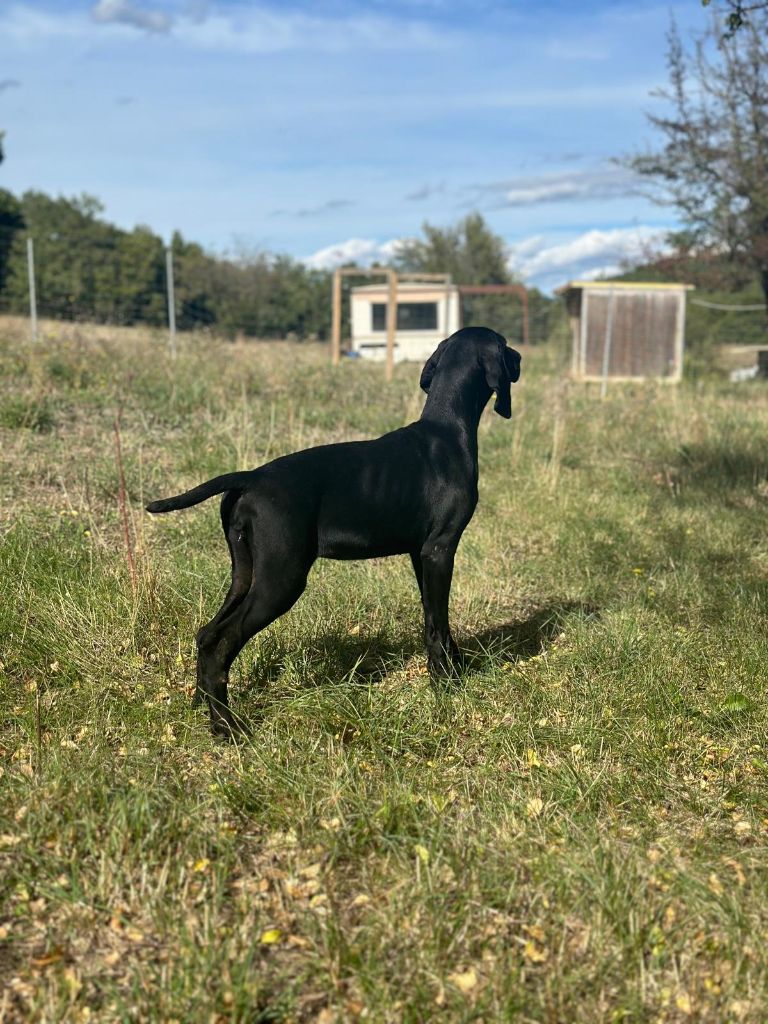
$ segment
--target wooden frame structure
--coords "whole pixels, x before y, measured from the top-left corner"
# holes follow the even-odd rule
[[[522,328],[523,332],[523,343],[527,345],[530,339],[529,326],[529,310],[527,290],[523,284],[493,284],[491,285],[457,285],[460,295],[493,295],[510,294],[518,296],[521,300],[523,316]]]
[[[445,284],[446,302],[452,282],[451,274],[424,272],[398,272],[391,268],[366,269],[354,267],[344,267],[335,269],[333,276],[332,305],[331,354],[332,365],[339,366],[341,357],[342,283],[343,277],[384,277],[388,283],[388,295],[386,319],[386,343],[385,376],[388,382],[392,380],[394,360],[395,337],[397,325],[397,305],[398,281],[432,281]],[[457,285],[459,295],[487,295],[508,294],[517,295],[521,300],[523,312],[523,344],[529,344],[529,311],[527,289],[522,284],[495,284],[491,285]]]
[[[388,284],[387,321],[386,356],[386,379],[391,381],[394,357],[394,340],[396,320],[397,285],[397,274],[392,268],[384,268],[377,270],[365,270],[354,267],[336,268],[333,277],[332,311],[331,352],[332,365],[339,366],[341,356],[342,278],[346,276],[371,277],[384,277]]]
[[[386,319],[386,344],[385,375],[387,382],[392,381],[394,360],[395,337],[397,322],[397,302],[398,280],[409,281],[433,281],[444,284],[446,288],[446,297],[452,281],[451,274],[410,272],[399,273],[392,268],[366,269],[352,267],[336,268],[333,277],[331,350],[332,365],[339,366],[341,356],[342,278],[351,276],[364,277],[384,277],[388,284],[388,295]]]

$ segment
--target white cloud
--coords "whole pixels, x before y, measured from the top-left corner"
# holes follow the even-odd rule
[[[337,211],[344,208],[355,205],[352,200],[339,198],[326,201],[316,206],[303,208],[295,210],[279,209],[271,212],[271,216],[290,216],[304,218],[317,216]]]
[[[432,184],[428,183],[412,191],[404,197],[409,201],[421,201],[433,198],[437,195],[444,193],[446,189],[446,183],[443,181],[437,184]]]
[[[422,22],[397,20],[373,15],[353,15],[345,17],[322,17],[298,11],[271,9],[262,5],[236,11],[211,14],[203,20],[189,20],[178,23],[175,33],[181,40],[198,49],[226,51],[244,53],[272,53],[296,50],[309,50],[313,52],[331,52],[431,49],[445,47],[447,40],[445,34]]]
[[[535,235],[514,243],[508,246],[510,254],[510,266],[518,272],[521,263],[534,256],[546,246],[546,238],[543,234]],[[514,264],[511,262],[514,258]]]
[[[353,238],[321,249],[302,261],[309,267],[315,269],[332,269],[349,263],[367,267],[376,262],[387,262],[394,256],[402,243],[402,239],[394,239],[381,243],[371,239]]]
[[[522,239],[508,245],[510,271],[530,285],[549,291],[571,279],[591,279],[618,274],[629,264],[643,261],[664,249],[665,230],[645,225],[633,227],[586,231],[564,242],[553,243],[541,234]],[[319,250],[302,261],[308,266],[317,269],[330,269],[350,263],[366,267],[376,262],[387,263],[396,253],[403,239],[379,242],[374,239],[351,238]]]
[[[91,18],[98,23],[117,23],[150,32],[166,33],[172,28],[172,20],[169,15],[159,10],[143,7],[129,0],[99,0],[91,10]]]
[[[494,197],[498,206],[521,207],[549,203],[589,200],[602,200],[627,197],[637,190],[639,179],[631,172],[619,166],[548,175],[524,176],[509,180],[474,186],[479,194]]]
[[[171,34],[193,50],[247,54],[265,54],[298,51],[322,53],[440,50],[455,43],[457,38],[444,29],[422,21],[375,14],[317,15],[275,6],[224,4],[214,8],[205,0],[189,0],[177,6],[175,16],[164,11],[155,4],[134,0],[99,0],[90,8],[90,19],[83,10],[75,8],[68,11],[44,12],[27,3],[16,3],[0,12],[0,39],[31,45],[39,45],[66,37],[90,40],[107,25],[159,34]]]
[[[550,244],[540,235],[510,244],[509,266],[511,271],[530,283],[547,290],[574,278],[592,279],[619,273],[623,266],[648,259],[651,253],[658,252],[664,248],[665,230],[645,225],[640,225],[629,228],[599,229],[590,230],[562,243]]]

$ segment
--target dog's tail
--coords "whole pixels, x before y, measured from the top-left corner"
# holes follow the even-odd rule
[[[164,513],[190,507],[200,503],[217,494],[232,490],[242,490],[251,480],[253,476],[253,471],[226,473],[197,486],[179,495],[151,502],[146,505],[146,511],[153,513]]]

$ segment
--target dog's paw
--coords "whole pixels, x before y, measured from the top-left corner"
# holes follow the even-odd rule
[[[214,737],[222,741],[238,743],[239,742],[247,742],[252,735],[251,731],[245,723],[239,717],[229,713],[226,717],[221,715],[211,720],[211,731]]]
[[[462,665],[460,657],[455,658],[444,656],[428,660],[428,668],[429,674],[433,682],[441,682],[443,683],[455,681],[459,678],[462,672]]]

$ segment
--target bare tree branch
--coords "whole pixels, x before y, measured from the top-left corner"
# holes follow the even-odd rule
[[[768,305],[768,1],[749,5],[749,20],[743,20],[737,33],[723,35],[715,22],[686,48],[673,20],[668,36],[667,56],[669,85],[653,95],[665,103],[665,112],[646,115],[661,137],[661,147],[624,158],[622,162],[648,181],[654,201],[677,208],[682,218],[690,244],[702,251],[708,248],[749,266],[759,275]]]
[[[749,14],[756,11],[765,11],[768,7],[768,0],[757,0],[751,3],[740,0],[724,0],[727,12],[725,19],[726,33],[728,37],[732,36],[748,22]],[[702,5],[706,7],[711,5],[711,0],[702,0]]]

